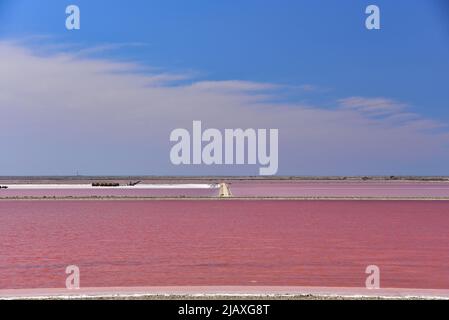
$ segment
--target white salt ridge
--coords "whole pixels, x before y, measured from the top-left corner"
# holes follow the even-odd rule
[[[218,189],[220,184],[140,184],[133,186],[122,185],[114,187],[100,186],[94,187],[90,184],[12,184],[10,185],[6,185],[8,189],[21,190],[38,189],[42,190],[49,189],[53,190],[54,189]]]

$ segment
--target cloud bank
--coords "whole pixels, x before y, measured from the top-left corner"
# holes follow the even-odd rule
[[[405,103],[382,97],[345,97],[335,102],[334,108],[291,103],[274,103],[282,85],[235,80],[221,81],[199,81],[186,74],[172,74],[130,63],[90,57],[85,54],[58,52],[39,54],[25,45],[11,42],[0,42],[0,175],[84,174],[217,175],[257,174],[257,166],[175,166],[170,163],[169,154],[172,144],[169,140],[170,132],[176,128],[191,128],[193,120],[201,120],[204,126],[220,129],[231,128],[279,128],[279,175],[388,175],[392,174],[449,175],[449,132],[444,124],[411,112]]]

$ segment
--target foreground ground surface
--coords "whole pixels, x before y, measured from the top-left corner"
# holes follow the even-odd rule
[[[117,299],[150,300],[212,300],[216,299],[223,300],[309,300],[350,299],[440,299],[449,300],[449,290],[421,289],[382,289],[309,287],[275,286],[184,286],[182,287],[114,287],[67,289],[24,289],[0,290],[0,299],[36,299],[40,300],[55,299],[108,299],[113,300]]]

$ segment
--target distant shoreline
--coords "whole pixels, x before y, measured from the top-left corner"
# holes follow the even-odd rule
[[[116,176],[112,175],[100,176],[79,176],[0,176],[0,184],[17,183],[59,183],[64,182],[69,183],[73,182],[82,183],[80,182],[91,183],[94,181],[111,182],[120,182],[124,183],[134,180],[138,180],[144,183],[177,182],[189,183],[190,182],[206,182],[210,183],[240,181],[281,181],[285,182],[290,181],[330,181],[334,182],[341,181],[355,181],[373,181],[378,182],[397,181],[432,182],[449,182],[449,176],[355,176],[144,176]]]
[[[166,178],[156,177],[128,177],[124,178],[100,177],[35,177],[9,178],[0,177],[0,200],[306,200],[445,200],[449,200],[449,178],[421,177],[413,179],[406,177],[390,179],[383,177],[373,177],[369,180],[362,177],[342,178],[336,179],[319,177],[312,179],[304,177],[225,177],[170,177]],[[229,186],[229,190],[240,187],[257,190],[253,192],[244,192],[233,194],[229,197],[220,197],[221,185]],[[189,193],[184,190],[217,190],[217,194]],[[166,193],[156,192],[151,194],[152,190],[181,190],[174,193]],[[297,188],[296,192],[282,192],[287,187]],[[350,190],[342,193],[322,190],[340,190]],[[264,192],[262,188],[271,188],[271,192]],[[378,193],[383,187],[386,191]],[[403,188],[404,192],[395,191]],[[422,190],[417,192],[411,189]]]
[[[41,196],[37,197],[29,196],[16,196],[12,197],[0,197],[0,201],[12,201],[16,200],[25,201],[98,201],[181,201],[449,201],[449,197],[388,197],[382,196],[376,197],[356,196],[350,197],[338,196],[302,196],[293,196],[289,197],[275,196],[271,197],[265,196],[241,197],[231,197],[227,198],[217,197],[204,197],[200,196],[196,197],[187,197],[181,196],[175,197],[169,196],[165,197],[161,196],[150,196],[146,197],[138,196],[92,196],[88,197],[66,196],[62,197],[54,196]]]

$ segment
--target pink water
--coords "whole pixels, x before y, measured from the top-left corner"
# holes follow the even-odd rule
[[[81,287],[114,286],[205,285],[289,285],[312,286],[364,286],[366,265],[376,264],[381,268],[381,287],[428,288],[449,288],[449,201],[242,201],[237,200],[124,201],[101,200],[83,201],[0,201],[0,289],[65,287],[65,266],[73,264],[78,265],[81,272]]]
[[[331,181],[237,181],[230,184],[231,191],[234,196],[248,197],[249,196],[278,196],[317,197],[321,196],[334,197],[432,197],[449,197],[449,182],[422,182],[390,181],[368,182],[356,181],[352,182],[344,181],[335,182]]]

